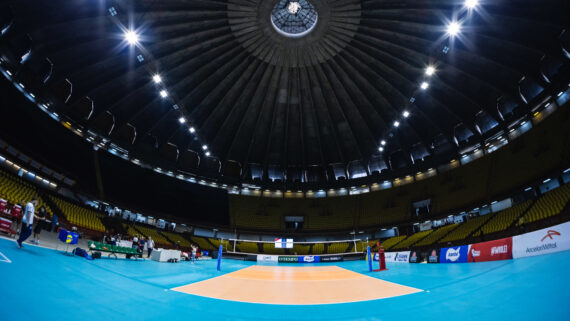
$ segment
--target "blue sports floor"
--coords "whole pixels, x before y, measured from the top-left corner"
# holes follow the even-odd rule
[[[326,305],[293,306],[241,303],[200,297],[168,290],[171,288],[206,279],[246,267],[256,263],[231,260],[222,260],[222,272],[216,272],[216,260],[202,261],[195,264],[187,262],[173,264],[144,261],[115,260],[105,259],[88,261],[83,258],[66,256],[56,251],[27,245],[24,249],[18,249],[14,241],[0,240],[0,320],[245,320],[473,320],[570,320],[570,251],[523,259],[483,263],[445,264],[388,264],[389,271],[368,273],[366,261],[344,262],[334,264],[344,268],[389,281],[426,290],[419,293],[373,301]]]

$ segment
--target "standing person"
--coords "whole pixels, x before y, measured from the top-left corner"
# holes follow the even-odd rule
[[[142,235],[139,241],[139,252],[142,254],[139,256],[143,257],[141,256],[143,255],[146,242],[144,235],[143,237]]]
[[[147,243],[147,252],[148,250],[147,258],[150,258],[151,254],[153,250],[154,245],[154,241],[149,235]]]
[[[46,222],[47,215],[47,211],[45,207],[41,206],[38,213],[36,225],[33,231],[33,238],[32,243],[34,243],[39,246],[40,235],[41,231],[44,227]]]
[[[138,237],[139,236],[135,235],[132,240],[133,241],[132,246],[132,248],[138,248]]]
[[[196,254],[197,250],[196,246],[192,245],[192,262],[194,263],[196,259]]]
[[[54,212],[52,216],[51,229],[50,231],[53,232],[57,231],[57,228],[59,224],[58,221],[58,217]]]
[[[33,198],[30,202],[26,204],[22,218],[22,225],[20,231],[20,235],[17,241],[19,248],[23,248],[22,243],[31,235],[32,231],[33,222],[35,213],[35,207],[38,203],[37,199]]]

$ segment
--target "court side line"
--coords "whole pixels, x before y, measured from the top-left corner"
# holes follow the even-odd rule
[[[1,252],[0,251],[0,256],[1,256],[5,259],[0,259],[0,262],[11,263],[13,262],[6,256]]]
[[[377,278],[358,272],[348,269],[338,266],[339,268],[355,273],[359,274],[364,277],[374,279],[380,280],[385,282],[413,289],[418,290],[418,292],[422,292],[426,291],[425,289],[421,289],[414,287],[386,280],[381,278]]]
[[[241,271],[241,270],[249,268],[253,266],[254,265],[246,267],[245,267],[232,272],[217,276],[206,279],[199,281],[194,282],[183,285],[170,288],[171,291],[175,291],[183,293],[187,293],[182,291],[181,292],[180,288],[187,286],[196,284],[215,279],[222,277]]]

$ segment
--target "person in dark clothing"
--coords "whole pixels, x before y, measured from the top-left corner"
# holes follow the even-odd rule
[[[22,222],[19,237],[17,241],[18,247],[21,248],[23,247],[22,243],[32,234],[33,221],[35,216],[35,208],[38,203],[37,199],[33,198],[30,202],[26,204],[22,218]]]
[[[33,238],[32,243],[34,243],[39,246],[40,235],[41,231],[45,226],[46,221],[47,217],[47,211],[45,207],[41,206],[37,215],[37,220],[33,233]]]

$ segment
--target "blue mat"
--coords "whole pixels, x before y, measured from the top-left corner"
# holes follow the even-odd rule
[[[393,298],[355,303],[306,306],[287,306],[241,303],[200,297],[168,290],[172,288],[228,273],[257,263],[223,259],[221,272],[216,272],[216,260],[202,261],[195,263],[183,262],[178,264],[106,259],[88,261],[83,258],[66,256],[56,251],[27,245],[24,249],[18,249],[14,241],[0,240],[0,274],[2,278],[0,289],[0,320],[163,320],[406,320],[410,319],[433,320],[568,320],[570,316],[569,294],[570,280],[567,269],[570,265],[570,251],[523,259],[496,262],[453,264],[388,264],[389,271],[369,273],[366,261],[344,262],[334,264],[357,272],[425,290],[419,293]]]

